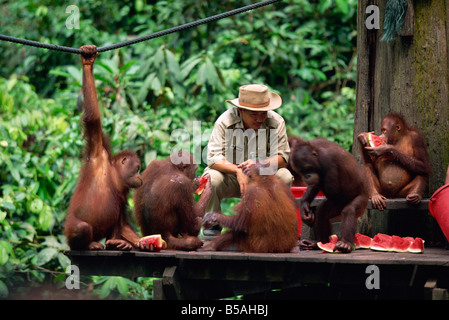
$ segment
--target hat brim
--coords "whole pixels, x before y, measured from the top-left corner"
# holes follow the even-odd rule
[[[268,111],[273,110],[278,108],[282,105],[282,101],[281,97],[277,94],[273,92],[268,92],[268,94],[270,98],[270,102],[267,106],[261,107],[252,107],[244,106],[239,104],[239,98],[234,99],[230,100],[226,100],[226,102],[230,103],[230,104],[239,108],[241,108],[253,111]]]

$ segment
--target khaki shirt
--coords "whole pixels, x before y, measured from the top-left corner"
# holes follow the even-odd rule
[[[273,111],[268,111],[266,120],[258,130],[249,129],[245,130],[244,126],[237,107],[233,107],[222,114],[216,121],[208,144],[207,163],[209,167],[224,158],[228,161],[237,165],[249,159],[255,160],[259,159],[262,160],[275,155],[281,155],[286,162],[288,162],[290,152],[284,119],[280,115]]]

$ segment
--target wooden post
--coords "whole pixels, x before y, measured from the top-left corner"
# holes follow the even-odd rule
[[[354,131],[353,154],[361,164],[360,147],[357,140],[358,133],[365,131],[374,131],[379,135],[381,119],[390,112],[399,112],[409,124],[421,130],[425,136],[432,170],[426,197],[430,197],[434,191],[443,185],[446,171],[449,163],[449,44],[449,0],[420,0],[410,1],[401,35],[389,42],[379,41],[383,33],[383,24],[386,1],[372,0],[360,0],[358,8],[357,73],[357,92]],[[365,25],[367,16],[365,12],[368,5],[378,5],[380,16],[380,29],[368,30]]]

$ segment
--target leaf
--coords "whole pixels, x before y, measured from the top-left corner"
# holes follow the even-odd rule
[[[34,213],[40,213],[42,211],[44,204],[39,198],[37,198],[33,200],[30,206],[30,210]]]
[[[26,194],[22,192],[17,192],[19,193],[16,193],[15,197],[15,201],[18,202],[19,202],[25,199],[26,198]]]
[[[4,241],[0,241],[0,265],[4,265],[8,260],[9,258],[9,254],[10,254],[12,250],[10,245],[8,242]]]
[[[17,168],[12,168],[10,172],[12,177],[18,182],[20,182],[20,176],[19,172]]]
[[[156,77],[155,77],[151,84],[151,87],[157,96],[158,95],[161,93],[162,88],[161,81]]]
[[[25,232],[22,232],[21,237],[30,241],[32,241],[35,235],[36,235],[36,231],[34,227],[34,226],[27,222],[24,222],[20,224],[20,228]]]
[[[150,164],[149,163],[157,158],[157,151],[155,150],[150,150],[145,153],[144,159],[145,163],[146,163]]]
[[[138,103],[141,104],[144,102],[148,94],[149,89],[153,87],[153,83],[155,79],[156,73],[150,73],[146,78],[140,88],[136,98],[137,98]]]
[[[177,80],[181,80],[180,77],[180,67],[178,62],[174,54],[169,50],[165,50],[167,65],[168,71],[170,72],[172,77],[173,77]]]
[[[112,75],[116,75],[120,72],[111,60],[101,60],[95,62],[95,64],[101,67],[110,74]]]
[[[208,58],[206,58],[206,72],[207,82],[211,85],[215,87],[219,86],[220,82],[220,80],[218,74],[214,65],[210,59]]]
[[[1,280],[0,281],[0,299],[4,299],[8,297],[9,291],[8,293],[8,289],[5,283]]]
[[[42,230],[46,230],[50,228],[53,224],[54,220],[50,207],[46,207],[40,212],[38,222],[39,220],[39,224]]]
[[[126,295],[128,293],[129,289],[128,283],[127,282],[125,278],[121,277],[116,277],[116,285],[119,292],[122,296]]]
[[[332,4],[333,1],[331,0],[321,0],[320,3],[320,7],[319,9],[321,14],[322,14],[328,9],[329,9]],[[343,0],[346,1],[348,0]]]
[[[7,85],[6,88],[9,93],[17,83],[17,77],[15,76],[13,77],[12,77],[7,81]]]
[[[104,299],[104,298],[108,297],[112,290],[115,288],[116,284],[114,277],[110,277],[110,278],[106,280],[106,281],[102,286],[100,290],[100,298]]]
[[[36,263],[37,266],[41,266],[47,263],[58,253],[57,249],[53,248],[45,248],[39,252],[37,256]]]
[[[64,254],[62,252],[58,252],[57,257],[59,263],[63,269],[65,269],[71,264],[71,260]]]
[[[16,207],[13,203],[6,201],[2,202],[1,201],[1,205],[5,208],[11,211],[15,210],[16,208]]]
[[[135,8],[136,12],[141,12],[143,9],[144,8],[144,4],[143,0],[135,0]]]
[[[347,0],[335,0],[337,6],[341,12],[345,15],[347,15],[349,12],[349,5]]]
[[[206,81],[207,77],[207,74],[206,65],[204,62],[199,68],[197,74],[196,84],[199,85],[204,85]]]
[[[181,79],[186,79],[190,74],[190,73],[192,70],[202,59],[201,57],[192,57],[181,64]]]
[[[160,46],[153,57],[153,65],[156,66],[160,66],[163,62],[164,57],[163,52],[165,46]]]
[[[154,130],[153,133],[154,137],[155,137],[161,141],[163,142],[170,141],[170,136],[164,131],[158,130]]]
[[[122,73],[126,73],[131,67],[137,63],[137,62],[138,61],[134,60],[132,61],[131,61],[123,65],[119,68],[119,71]]]
[[[298,70],[297,73],[303,80],[308,81],[313,81],[314,78],[311,69],[305,67]]]
[[[158,126],[160,128],[158,129],[164,130],[168,130],[169,127],[172,122],[172,117],[168,116],[165,116],[163,120],[162,119],[162,123]]]
[[[81,83],[82,81],[82,74],[79,68],[77,68],[73,66],[68,66],[67,69],[67,71],[70,75],[73,78],[77,81]]]

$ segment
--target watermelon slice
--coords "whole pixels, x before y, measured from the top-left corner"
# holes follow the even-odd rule
[[[139,243],[144,244],[142,245],[148,246],[153,245],[154,249],[154,251],[159,252],[159,251],[167,248],[167,244],[162,238],[160,234],[154,234],[156,235],[151,235],[143,237],[139,239]]]
[[[413,242],[408,249],[408,252],[415,253],[423,253],[424,251],[424,241],[422,238],[416,237]]]
[[[209,179],[209,175],[205,175],[207,176],[202,176],[198,178],[198,180],[200,183],[199,187],[196,189],[195,194],[201,195],[201,194],[204,190],[207,183]]]
[[[332,253],[334,252],[335,244],[336,243],[331,243],[331,242],[323,244],[322,242],[318,242],[317,244],[319,248],[323,250],[323,252],[327,252]]]
[[[378,251],[390,251],[392,247],[392,245],[391,247],[392,237],[388,235],[380,233],[378,233],[372,240],[371,244],[370,249]]]
[[[391,247],[391,251],[398,252],[407,252],[409,248],[414,241],[414,239],[410,237],[401,237],[394,235],[392,236]]]
[[[384,234],[378,233],[373,239],[370,247],[372,250],[381,251],[403,252],[420,253],[424,253],[424,239],[417,237],[418,238],[406,237],[400,237],[395,235],[391,236]]]
[[[368,249],[371,247],[372,239],[371,237],[358,233],[356,233],[354,237],[354,241],[355,249]]]
[[[336,235],[331,235],[329,238],[329,242],[327,243],[318,242],[317,244],[319,248],[323,250],[323,252],[330,252],[330,253],[334,252],[335,246],[338,241],[338,236]]]
[[[370,132],[366,134],[366,138],[370,147],[377,147],[387,142],[386,141],[384,138],[383,138],[374,134],[373,132]]]

